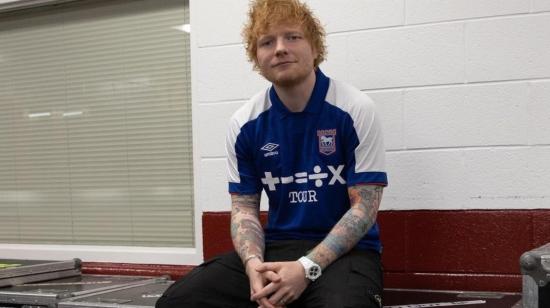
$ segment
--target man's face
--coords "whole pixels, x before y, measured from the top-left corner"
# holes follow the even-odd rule
[[[313,73],[314,69],[314,61],[317,56],[317,52],[312,47],[310,43],[306,38],[300,25],[284,24],[270,27],[264,34],[260,35],[257,41],[257,50],[256,55],[257,65],[262,75],[271,82],[280,86],[292,86],[300,83]]]

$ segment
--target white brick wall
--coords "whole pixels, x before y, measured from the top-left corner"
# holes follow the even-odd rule
[[[244,102],[232,102],[228,103],[222,103],[202,104],[198,106],[198,112],[195,116],[198,122],[198,129],[194,134],[201,143],[200,150],[200,157],[205,158],[221,158],[225,157],[225,149],[223,146],[225,142],[227,124],[228,120],[231,116]]]
[[[484,17],[489,17],[503,15],[525,13],[529,12],[530,8],[530,2],[525,0],[414,0],[407,1],[406,14],[406,18],[407,24],[411,24],[435,22],[441,22],[462,19]]]
[[[550,144],[550,81],[545,81],[543,82],[533,82],[530,84],[531,94],[528,101],[529,123],[528,129],[529,135],[529,145],[546,145]]]
[[[411,151],[389,152],[388,157],[388,169],[394,176],[392,182],[393,187],[385,192],[384,201],[384,208],[401,209],[512,209],[548,208],[548,193],[545,187],[550,179],[548,172],[550,152],[550,148],[509,147],[487,148],[448,149],[436,151]]]
[[[240,30],[245,21],[244,17],[248,10],[247,1],[221,0],[211,0],[205,1],[195,0],[191,0],[194,12],[198,12],[198,14],[193,14],[194,18],[192,22],[193,26],[192,31],[196,35],[197,45],[201,47],[215,46],[231,44],[238,44],[242,42],[240,32]]]
[[[195,49],[191,56],[196,57],[197,63],[193,69],[194,73],[192,81],[197,83],[197,90],[196,97],[201,103],[208,102],[221,102],[233,100],[246,100],[260,89],[266,86],[267,82],[256,73],[251,71],[251,64],[247,62],[244,50],[242,45],[230,45],[217,47],[201,48]]]
[[[464,69],[463,26],[459,24],[442,24],[431,26],[424,26],[404,27],[353,33],[348,36],[347,62],[343,65],[347,66],[347,79],[362,89],[391,88],[398,87],[454,83],[463,82],[465,73]]]
[[[532,12],[550,11],[550,0],[532,0]]]
[[[324,26],[327,33],[340,32],[345,32],[375,28],[379,28],[403,25],[404,21],[404,0],[346,0],[343,3],[342,0],[309,0],[306,1]]]
[[[516,17],[511,17],[474,21],[465,23],[466,74],[468,82],[502,80],[541,78],[548,78],[550,74],[550,30],[550,13],[538,15],[524,15]]]
[[[550,182],[550,52],[550,0],[307,0],[327,29],[328,59],[321,67],[329,75],[352,84],[369,94],[376,102],[383,121],[390,184],[385,193],[382,209],[505,209],[550,208],[550,192],[547,187]],[[229,198],[226,192],[224,153],[225,126],[231,113],[249,97],[267,85],[246,60],[240,36],[241,27],[245,20],[248,0],[191,0],[194,117],[196,146],[197,208],[207,211],[229,210]]]
[[[405,148],[410,149],[488,146],[527,145],[527,128],[528,124],[527,107],[528,87],[527,83],[505,83],[501,84],[428,88],[405,90],[403,103],[404,107],[404,130]]]

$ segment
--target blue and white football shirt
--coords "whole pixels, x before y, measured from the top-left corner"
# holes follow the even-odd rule
[[[304,111],[295,113],[289,111],[282,103],[273,87],[256,95],[233,115],[227,138],[227,146],[229,177],[229,192],[239,194],[255,194],[264,189],[269,199],[268,225],[265,230],[267,241],[297,239],[322,241],[351,205],[346,187],[358,184],[387,185],[384,161],[384,149],[379,117],[375,112],[374,103],[363,93],[348,85],[328,78],[318,69],[316,73],[316,81],[312,95]],[[356,248],[381,250],[378,225],[376,223],[359,243]]]

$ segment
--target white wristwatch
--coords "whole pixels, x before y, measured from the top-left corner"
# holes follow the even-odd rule
[[[312,261],[308,258],[304,256],[297,260],[301,263],[305,270],[305,277],[308,279],[313,282],[314,281],[321,276],[322,272],[321,268],[319,265]]]

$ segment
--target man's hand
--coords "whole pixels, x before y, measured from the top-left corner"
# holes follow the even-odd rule
[[[266,262],[261,264],[255,268],[258,273],[265,274],[272,272],[276,274],[280,278],[277,282],[273,280],[260,290],[255,292],[252,297],[252,301],[269,296],[269,303],[272,305],[278,305],[283,306],[296,300],[303,292],[310,281],[305,277],[305,272],[303,266],[297,261],[293,261],[291,262]]]
[[[260,272],[255,270],[263,264],[258,258],[254,258],[249,260],[246,264],[246,272],[249,278],[250,285],[251,301],[256,301],[261,308],[280,308],[281,306],[270,303],[267,296],[255,297],[255,295],[263,289],[267,284],[272,283],[276,283],[280,282],[281,278],[276,273],[272,271],[268,271]]]

